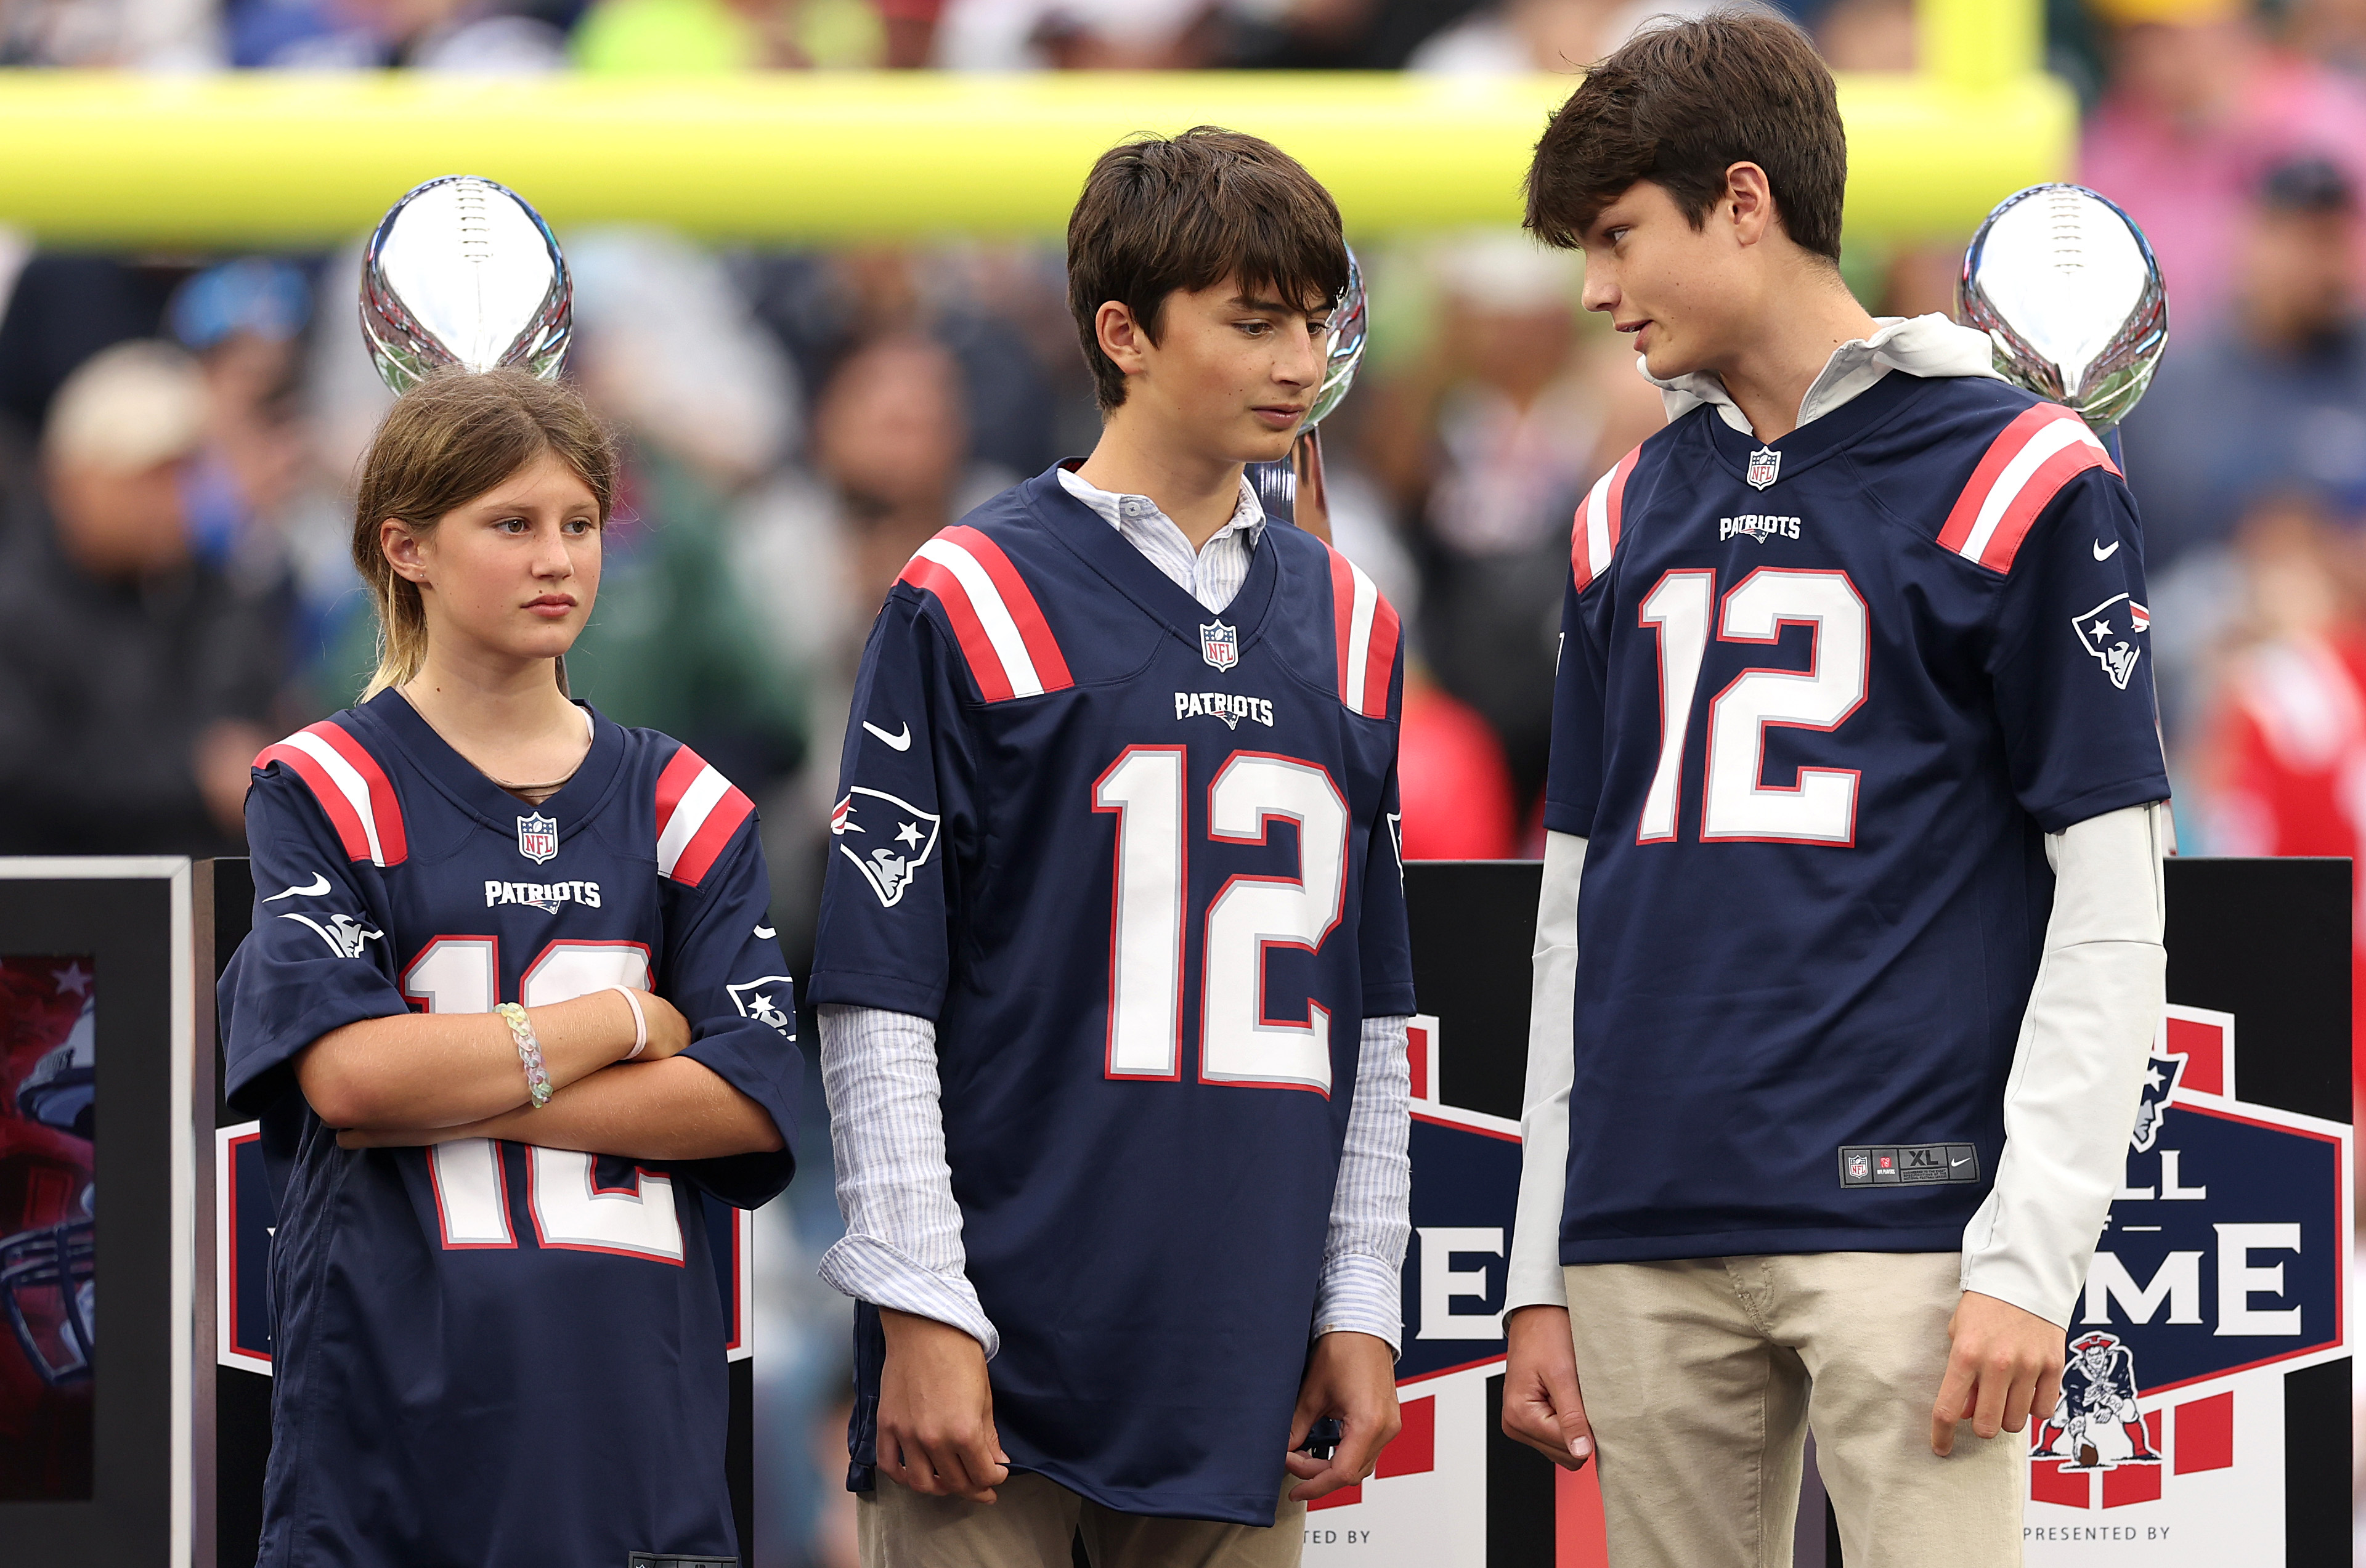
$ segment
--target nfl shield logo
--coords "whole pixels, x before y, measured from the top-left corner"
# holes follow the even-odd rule
[[[558,824],[555,819],[537,814],[517,818],[518,845],[521,853],[536,863],[546,863],[557,854]]]
[[[1207,663],[1221,671],[1226,671],[1236,665],[1238,657],[1237,629],[1220,621],[1212,624],[1200,624],[1200,628],[1203,659]]]
[[[1762,447],[1750,453],[1746,474],[1747,480],[1753,488],[1763,491],[1776,483],[1782,454],[1770,447]]]
[[[1869,1157],[1865,1153],[1852,1153],[1848,1159],[1848,1175],[1851,1180],[1863,1181],[1868,1179],[1870,1172]]]

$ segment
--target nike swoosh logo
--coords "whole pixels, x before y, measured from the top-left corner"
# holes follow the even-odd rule
[[[2121,541],[2115,540],[2107,547],[2099,540],[2092,547],[2093,557],[2098,562],[2107,559],[2120,548]]]
[[[862,728],[883,743],[900,752],[909,750],[912,739],[907,722],[901,728],[898,733],[893,734],[868,721],[863,721]]]
[[[278,894],[269,897],[260,901],[272,902],[292,897],[317,897],[330,892],[330,885],[324,874],[316,874],[310,885],[292,886]]]
[[[760,924],[754,927],[754,935],[760,940],[772,940],[777,937],[777,932],[775,928],[766,925]]]
[[[1951,1166],[1955,1168],[1959,1168],[1966,1164],[1970,1163],[1970,1159],[1968,1156],[1966,1158],[1955,1160],[1951,1162]]]

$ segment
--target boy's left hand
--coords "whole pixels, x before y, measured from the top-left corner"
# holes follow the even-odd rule
[[[1369,1335],[1343,1331],[1322,1335],[1312,1350],[1294,1414],[1286,1462],[1290,1473],[1303,1483],[1290,1491],[1290,1500],[1310,1502],[1362,1481],[1371,1472],[1381,1450],[1401,1428],[1392,1352],[1385,1341]],[[1316,1422],[1328,1417],[1340,1418],[1346,1430],[1328,1461],[1297,1451]]]
[[[2000,1431],[2021,1433],[2031,1412],[2051,1413],[2057,1399],[2066,1354],[2064,1330],[2045,1319],[1999,1299],[1966,1291],[1949,1324],[1952,1350],[1932,1412],[1931,1447],[1943,1459],[1952,1453],[1957,1422],[1969,1419],[1979,1438],[1992,1440]]]

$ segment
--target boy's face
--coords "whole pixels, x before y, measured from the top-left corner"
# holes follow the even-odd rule
[[[1285,301],[1270,288],[1248,288],[1230,279],[1197,291],[1174,291],[1163,302],[1155,343],[1130,322],[1110,356],[1128,372],[1126,411],[1164,431],[1175,446],[1225,462],[1264,462],[1286,457],[1320,386],[1326,367],[1329,300]],[[1104,351],[1110,352],[1109,310],[1103,307]]]
[[[1605,208],[1583,236],[1586,259],[1583,297],[1587,310],[1607,312],[1617,331],[1630,334],[1651,374],[1663,379],[1718,367],[1735,340],[1737,325],[1750,321],[1754,276],[1742,265],[1743,246],[1737,243],[1727,200],[1719,200],[1696,230],[1663,187],[1651,181],[1638,181]]]

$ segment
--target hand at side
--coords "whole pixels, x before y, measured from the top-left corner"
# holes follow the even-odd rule
[[[1949,1324],[1952,1348],[1932,1416],[1931,1449],[1942,1458],[1952,1453],[1957,1422],[1968,1419],[1979,1438],[1991,1440],[2000,1431],[2021,1433],[2031,1411],[2050,1412],[2056,1402],[2065,1359],[2065,1331],[2045,1319],[1999,1299],[1966,1291]]]
[[[1584,1409],[1574,1359],[1571,1317],[1565,1308],[1536,1304],[1516,1310],[1506,1318],[1507,1357],[1501,1425],[1505,1435],[1539,1451],[1564,1469],[1578,1470],[1592,1457],[1595,1447]]]
[[[1363,1480],[1371,1472],[1381,1450],[1402,1427],[1395,1385],[1393,1355],[1387,1342],[1370,1335],[1341,1330],[1321,1336],[1311,1351],[1294,1416],[1285,1461],[1289,1472],[1302,1483],[1290,1491],[1291,1500],[1311,1501]],[[1331,1416],[1341,1419],[1346,1429],[1329,1461],[1297,1451],[1315,1422]]]
[[[886,1343],[877,1417],[876,1463],[884,1472],[916,1492],[991,1504],[997,1499],[994,1488],[1008,1478],[1008,1457],[999,1443],[993,1418],[992,1393],[982,1348],[969,1334],[935,1320],[883,1307],[879,1309]]]

